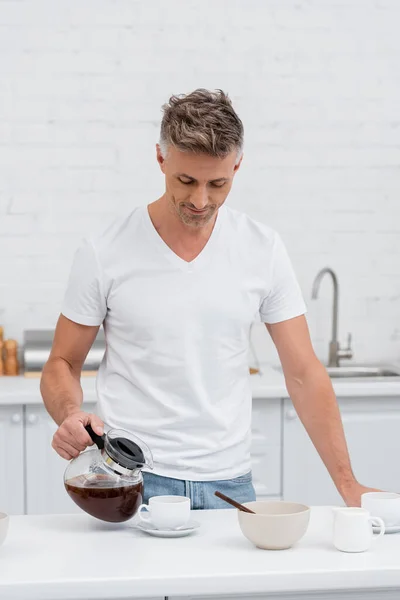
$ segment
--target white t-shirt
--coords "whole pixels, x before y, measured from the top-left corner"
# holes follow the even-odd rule
[[[97,378],[97,391],[101,416],[109,426],[127,429],[139,436],[151,449],[154,460],[154,473],[183,480],[204,481],[234,478],[250,471],[251,413],[251,393],[248,357],[250,326],[256,320],[275,324],[305,313],[305,304],[284,245],[276,232],[246,215],[224,206],[220,209],[211,237],[200,255],[189,263],[178,257],[165,243],[154,228],[146,205],[117,221],[100,236],[84,241],[76,253],[62,310],[67,319],[89,326],[105,324],[106,350]]]

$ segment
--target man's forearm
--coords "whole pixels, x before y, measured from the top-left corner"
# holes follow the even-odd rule
[[[55,358],[49,360],[44,367],[40,387],[42,397],[47,410],[56,423],[59,425],[71,414],[80,410],[83,399],[83,394],[78,374],[74,373],[70,365],[64,360],[60,358]]]
[[[320,362],[316,361],[300,379],[287,381],[288,391],[298,414],[309,435],[331,476],[340,494],[345,497],[347,489],[356,483],[352,470],[340,413],[338,405],[330,379],[324,367]]]

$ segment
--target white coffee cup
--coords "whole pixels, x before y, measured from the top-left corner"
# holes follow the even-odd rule
[[[166,496],[156,496],[149,498],[149,505],[143,504],[138,508],[138,515],[140,519],[145,522],[152,523],[157,529],[174,529],[186,525],[190,518],[190,511],[191,509],[190,498],[182,496],[176,496],[168,495]]]
[[[386,492],[370,492],[362,494],[361,503],[362,507],[381,518],[384,522],[386,527],[392,527],[400,524],[400,495],[396,493]]]
[[[9,518],[7,514],[0,512],[0,546],[4,543],[5,539],[6,539],[9,526]]]
[[[381,537],[385,532],[385,524],[381,518],[372,516],[365,508],[351,507],[334,508],[334,520],[333,543],[338,550],[345,552],[362,552],[369,549],[374,538]],[[375,535],[373,533],[372,525],[376,525],[380,527],[379,534]]]

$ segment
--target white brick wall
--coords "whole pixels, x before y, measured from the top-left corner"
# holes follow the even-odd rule
[[[222,88],[230,93],[246,128],[245,159],[229,202],[279,230],[287,244],[309,307],[309,323],[318,354],[325,359],[330,332],[331,285],[324,281],[319,302],[310,301],[312,280],[320,268],[332,265],[340,279],[340,337],[343,341],[348,331],[353,332],[356,360],[400,359],[400,71],[399,0],[162,0],[0,0],[0,322],[6,326],[7,335],[22,339],[23,328],[54,327],[72,255],[80,237],[132,207],[153,200],[163,191],[163,180],[155,162],[154,145],[157,140],[161,105],[173,93],[189,92],[196,87]],[[276,359],[271,343],[260,328],[254,335],[261,361]]]

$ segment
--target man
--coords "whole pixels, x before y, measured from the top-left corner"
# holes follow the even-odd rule
[[[213,493],[217,489],[243,503],[255,499],[250,463],[251,395],[248,362],[248,342],[251,323],[262,318],[278,350],[290,396],[301,419],[346,504],[359,506],[361,493],[367,490],[355,480],[351,468],[339,411],[329,377],[313,351],[306,322],[304,301],[283,244],[277,232],[224,205],[242,160],[243,125],[226,94],[199,89],[186,96],[172,97],[165,107],[156,158],[165,177],[165,193],[157,201],[136,209],[110,226],[102,235],[84,241],[76,254],[50,357],[43,371],[41,389],[46,408],[59,427],[53,438],[53,447],[65,460],[74,457],[92,443],[84,427],[88,422],[101,435],[104,424],[132,431],[150,446],[155,462],[154,472],[145,474],[145,501],[153,495],[168,494],[189,495],[193,508],[227,507]],[[81,367],[102,323],[106,334],[106,351],[96,380],[101,418],[82,411]]]

